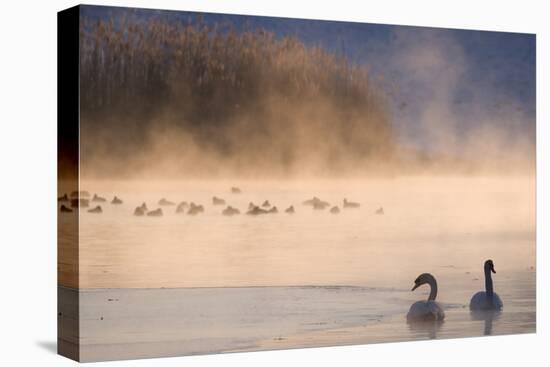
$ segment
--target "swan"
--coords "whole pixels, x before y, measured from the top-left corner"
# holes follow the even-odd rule
[[[375,212],[375,214],[380,215],[384,215],[384,211],[383,207],[378,208]]]
[[[335,214],[341,213],[340,212],[340,208],[339,210],[338,206],[335,206],[330,209],[330,213]]]
[[[430,273],[423,273],[415,279],[415,285],[412,289],[412,291],[424,284],[430,285],[431,290],[427,301],[418,301],[412,304],[407,315],[407,322],[424,321],[441,321],[445,318],[444,312],[440,305],[435,301],[437,294],[437,283],[435,278]]]
[[[271,205],[268,200],[265,200],[263,204],[262,203],[262,207],[263,207],[267,208],[271,206]]]
[[[294,214],[295,212],[295,210],[293,206],[292,205],[286,209],[285,212],[286,213],[290,214]]]
[[[498,295],[493,290],[493,285],[491,273],[495,273],[493,261],[489,259],[484,263],[485,281],[485,286],[486,290],[477,292],[472,298],[470,302],[470,310],[474,311],[487,310],[498,310],[502,309],[503,305],[502,301]]]
[[[268,210],[267,209],[267,213],[275,214],[278,213],[278,210],[276,206],[274,206]]]
[[[355,202],[351,202],[344,198],[343,205],[344,208],[358,208],[360,207],[360,203]]]

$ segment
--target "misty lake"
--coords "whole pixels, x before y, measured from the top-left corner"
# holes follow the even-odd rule
[[[80,210],[79,291],[60,287],[60,291],[79,298],[81,315],[80,336],[82,359],[87,360],[351,344],[534,332],[536,320],[535,243],[535,178],[518,176],[502,178],[419,177],[363,180],[296,180],[278,181],[238,180],[142,181],[85,181],[81,188],[108,198],[101,214],[88,213],[86,207]],[[438,300],[446,312],[444,323],[415,326],[407,325],[405,315],[413,301],[427,298],[429,287],[424,286],[411,293],[414,279],[423,272],[433,273],[439,284]],[[468,306],[471,295],[484,288],[483,262],[490,258],[495,262],[494,286],[504,303],[504,310],[498,314],[471,315]],[[177,214],[174,206],[163,206],[163,217],[133,216],[134,209],[145,201],[149,209],[156,209],[161,197],[175,202],[192,201],[205,207],[205,212],[195,216]],[[255,216],[245,215],[249,202],[261,205],[267,199],[280,213]],[[220,214],[225,207],[213,205],[212,196],[220,197],[242,213],[231,217]],[[301,203],[314,196],[331,203],[326,210],[315,210]],[[343,198],[361,203],[360,208],[343,209]],[[75,213],[60,216],[60,222],[74,220]],[[115,194],[124,201],[119,205],[109,204]],[[340,214],[328,213],[333,204],[341,208]],[[283,213],[290,204],[297,210],[295,214]],[[238,186],[243,193],[231,194],[231,186]],[[380,208],[384,208],[384,215],[374,213]],[[61,311],[60,324],[66,322]]]

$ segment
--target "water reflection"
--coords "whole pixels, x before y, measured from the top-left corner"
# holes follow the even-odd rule
[[[471,321],[484,321],[484,335],[492,335],[493,331],[493,321],[498,319],[500,317],[501,311],[497,310],[487,310],[481,311],[470,311]]]
[[[409,330],[418,336],[423,337],[427,337],[430,339],[436,339],[438,331],[440,330],[444,322],[443,319],[439,321],[421,321],[409,322],[407,323]]]

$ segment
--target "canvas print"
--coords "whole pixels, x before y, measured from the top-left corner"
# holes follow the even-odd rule
[[[109,360],[529,333],[536,331],[535,69],[536,39],[534,34],[452,29],[82,5],[59,13],[58,311],[58,353],[80,361]]]

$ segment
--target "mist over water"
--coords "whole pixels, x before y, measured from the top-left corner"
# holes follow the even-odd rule
[[[59,215],[59,291],[80,299],[81,357],[86,360],[235,351],[532,332],[536,321],[536,207],[534,77],[534,37],[523,35],[267,18],[83,7],[80,34],[80,189],[107,199]],[[429,271],[438,280],[438,299],[447,315],[445,323],[424,329],[405,324],[405,315],[412,302],[427,298],[428,286],[410,291],[416,276]],[[484,289],[483,262],[491,258],[495,263],[494,288],[504,301],[504,313],[478,319],[468,313],[470,295]],[[176,206],[162,206],[160,199],[204,205],[203,214],[176,213]],[[266,200],[277,214],[247,215],[250,203],[260,206]],[[136,216],[133,211],[144,202],[148,212],[161,208],[163,216]],[[316,196],[330,205],[317,210],[302,203]],[[73,189],[60,169],[59,196]],[[228,205],[241,212],[231,217],[221,214]],[[359,208],[344,208],[344,199],[360,203]],[[213,196],[225,200],[225,205],[215,205]],[[101,214],[87,211],[100,204]],[[295,214],[283,211],[293,205]],[[115,196],[123,203],[110,203]]]

